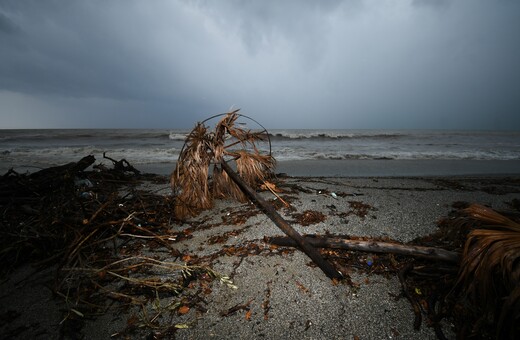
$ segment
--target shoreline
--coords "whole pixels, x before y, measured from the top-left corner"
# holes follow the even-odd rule
[[[360,160],[356,159],[346,160],[322,160],[286,160],[278,161],[274,173],[295,177],[335,177],[339,178],[388,177],[420,177],[497,176],[502,177],[520,175],[520,160],[455,160],[437,159],[427,160],[423,159],[411,160],[377,159]],[[141,172],[169,176],[176,166],[176,161],[156,163],[133,163],[131,159],[126,160]],[[77,160],[73,159],[56,164],[46,164],[40,163],[30,164],[0,165],[0,175],[4,174],[12,168],[18,173],[35,172],[45,168],[64,164]],[[96,159],[96,164],[103,164],[110,167],[102,158]]]
[[[511,176],[520,175],[520,160],[502,160],[498,161],[492,160],[291,160],[291,161],[278,161],[274,172],[294,177],[381,177],[447,177],[458,176]],[[176,162],[170,163],[139,164],[135,167],[143,172],[164,175],[169,175],[175,168]]]

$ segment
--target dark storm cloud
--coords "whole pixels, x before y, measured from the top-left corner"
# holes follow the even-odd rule
[[[135,44],[128,41],[138,28],[137,18],[129,16],[119,23],[111,22],[121,8],[101,7],[93,2],[69,1],[39,1],[13,12],[13,16],[17,19],[22,32],[10,37],[12,49],[2,52],[3,63],[1,65],[2,87],[24,93],[53,94],[82,97],[96,96],[112,98],[134,98],[147,97],[161,91],[162,86],[152,90],[152,84],[156,84],[161,75],[159,70],[153,68],[153,60],[149,60],[147,54],[139,51],[142,36],[136,36]],[[113,30],[126,30],[130,36],[125,37],[126,32],[118,32]],[[135,25],[133,31],[131,25]]]
[[[394,128],[520,128],[519,115],[520,44],[516,32],[520,31],[520,3],[515,1],[451,0],[259,1],[167,1],[36,0],[30,1],[3,1],[0,6],[0,120],[2,124],[23,127],[30,123],[55,125],[161,127],[191,126],[195,121],[226,110],[232,106],[239,107],[269,127]]]
[[[302,56],[307,59],[314,49],[319,55],[320,46],[330,27],[326,19],[329,15],[340,7],[343,1],[339,0],[333,1],[299,1],[295,0],[281,1],[255,1],[233,0],[224,2],[206,1],[200,1],[194,2],[201,11],[211,17],[217,24],[228,32],[235,32],[245,45],[249,53],[256,55],[278,43],[284,43],[289,48],[294,48],[298,51],[303,52]],[[306,47],[313,46],[312,50]],[[353,6],[357,1],[352,1]]]
[[[16,24],[6,15],[4,13],[0,12],[0,34],[12,34],[17,32],[18,28]]]

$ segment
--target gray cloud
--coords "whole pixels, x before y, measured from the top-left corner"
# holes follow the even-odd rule
[[[427,6],[435,8],[444,8],[450,5],[452,1],[453,0],[412,0],[412,4],[416,6]]]
[[[10,17],[1,12],[0,13],[0,34],[7,34],[7,35],[16,33],[19,30],[17,26],[10,18]]]
[[[16,125],[17,116],[21,127],[52,125],[115,127],[189,127],[197,120],[226,110],[234,105],[269,127],[394,128],[519,128],[520,94],[520,44],[515,34],[520,30],[520,3],[512,1],[490,2],[485,0],[435,1],[431,0],[389,1],[364,0],[348,1],[154,1],[49,0],[45,1],[3,1],[0,7],[0,97],[4,103],[0,109],[0,125]]]

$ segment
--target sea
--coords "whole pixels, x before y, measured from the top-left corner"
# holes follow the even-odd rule
[[[279,171],[296,176],[404,176],[506,174],[520,174],[520,131],[463,131],[441,130],[316,130],[274,129],[269,131],[269,141],[261,145],[264,152],[271,152],[277,161]],[[42,168],[74,162],[87,155],[94,155],[98,163],[111,165],[111,161],[103,158],[103,153],[116,160],[125,159],[136,168],[149,172],[166,174],[172,172],[190,130],[160,129],[39,129],[16,130],[0,130],[0,175],[12,169],[18,172],[32,172]]]

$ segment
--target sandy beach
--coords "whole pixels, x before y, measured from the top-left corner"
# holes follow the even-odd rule
[[[132,338],[223,339],[283,338],[292,339],[436,339],[435,331],[424,322],[419,330],[414,329],[414,313],[408,300],[401,295],[402,288],[396,273],[391,271],[383,275],[372,273],[367,263],[368,256],[377,265],[377,254],[354,253],[352,268],[340,268],[348,273],[354,284],[334,283],[302,252],[291,248],[273,246],[265,242],[265,237],[284,236],[281,230],[251,203],[239,203],[227,200],[217,200],[213,208],[181,223],[172,222],[171,229],[176,232],[189,231],[190,237],[182,240],[170,239],[170,245],[183,255],[175,260],[182,264],[196,258],[220,274],[228,276],[236,288],[215,280],[203,286],[206,290],[202,299],[184,310],[158,316],[162,324],[177,325],[174,332],[137,326],[130,334],[123,331],[140,315],[140,308],[112,309],[101,315],[84,315],[76,301],[65,301],[51,292],[57,267],[35,269],[29,265],[19,268],[1,282],[0,311],[2,338],[25,339],[75,338],[84,339]],[[448,216],[454,202],[480,203],[496,209],[511,209],[511,202],[520,196],[520,177],[480,177],[280,177],[277,183],[283,197],[290,203],[291,209],[279,209],[280,214],[301,234],[325,234],[385,238],[405,243],[433,233],[438,229],[437,220]],[[172,195],[166,183],[144,181],[139,184],[139,190],[161,196]],[[151,248],[141,247],[138,254],[172,260],[162,247]],[[298,217],[309,211],[322,213],[321,221],[304,225],[298,223]],[[444,335],[450,339],[455,338],[452,322],[446,320],[441,323]],[[273,204],[279,204],[271,192],[261,192],[262,196]],[[163,306],[171,305],[172,297],[163,296],[156,302]],[[146,308],[153,314],[154,309],[150,305]],[[190,305],[185,297],[182,303]]]

